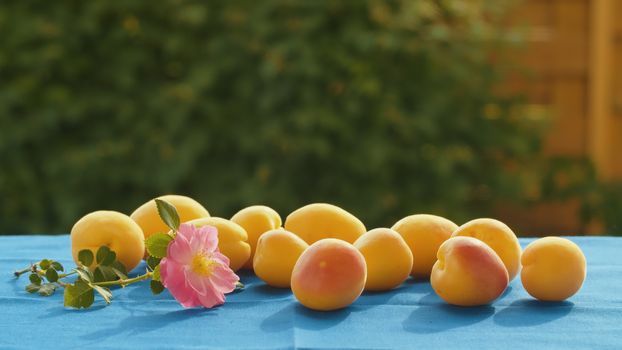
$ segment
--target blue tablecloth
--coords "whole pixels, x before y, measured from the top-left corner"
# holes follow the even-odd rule
[[[294,348],[321,349],[347,349],[356,348],[375,349],[488,348],[492,349],[573,348],[622,348],[622,238],[572,238],[585,252],[588,263],[587,279],[581,291],[564,303],[543,303],[533,300],[522,287],[519,278],[515,279],[502,297],[489,307],[461,308],[447,305],[436,296],[427,282],[409,280],[393,291],[385,293],[365,293],[351,307],[335,312],[317,312],[306,309],[297,303],[290,291],[268,287],[250,273],[241,272],[241,279],[246,285],[246,290],[228,296],[226,304],[214,309],[183,309],[167,292],[153,297],[146,282],[115,290],[113,304],[107,307],[99,297],[90,310],[73,310],[62,308],[62,292],[46,298],[24,292],[27,276],[15,280],[11,272],[41,258],[53,258],[71,267],[69,236],[0,236],[0,349],[27,348],[90,348],[138,349],[203,348],[285,349]],[[531,239],[520,239],[524,246]]]

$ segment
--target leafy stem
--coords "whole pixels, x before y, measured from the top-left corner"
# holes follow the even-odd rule
[[[123,287],[124,287],[133,283],[134,283],[148,279],[152,277],[153,273],[152,271],[147,271],[145,274],[137,276],[132,278],[125,279],[121,279],[110,281],[94,282],[90,283],[93,285],[102,286],[108,286],[119,285]]]

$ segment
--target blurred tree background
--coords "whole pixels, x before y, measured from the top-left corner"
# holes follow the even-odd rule
[[[521,41],[499,28],[509,1],[357,1],[198,1],[164,0],[156,4],[135,0],[121,2],[61,0],[52,2],[8,1],[0,4],[0,233],[67,233],[75,221],[90,210],[113,209],[128,213],[150,198],[167,193],[187,194],[203,203],[213,215],[228,217],[247,204],[265,204],[276,208],[284,218],[290,211],[309,202],[323,201],[338,204],[361,218],[368,227],[392,225],[399,218],[417,212],[436,213],[461,223],[474,216],[492,215],[492,208],[501,201],[525,204],[553,196],[583,193],[593,196],[598,185],[590,163],[582,160],[552,162],[540,155],[540,144],[548,118],[522,107],[520,96],[496,93],[504,72],[512,68],[507,50]],[[575,168],[571,182],[560,188],[550,181],[556,171],[566,172]],[[602,197],[595,197],[581,211],[586,220],[598,215]]]

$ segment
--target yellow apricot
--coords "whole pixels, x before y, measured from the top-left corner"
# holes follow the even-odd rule
[[[292,273],[291,284],[293,294],[302,305],[311,309],[323,311],[335,310],[346,307],[355,301],[361,294],[364,288],[367,274],[365,261],[363,255],[351,244],[339,239],[327,238],[316,242],[303,252],[296,264]]]
[[[449,304],[461,306],[475,306],[488,304],[500,296],[508,286],[509,281],[507,271],[502,261],[492,248],[481,241],[470,237],[453,237],[443,243],[437,253],[438,260],[433,267],[431,275],[431,286],[439,296]]]
[[[196,226],[194,227],[213,226],[218,230],[218,245],[220,252],[229,258],[230,262],[230,268],[234,271],[239,270],[246,262],[249,258],[251,249],[247,241],[248,237],[246,231],[239,225],[227,219],[216,217],[207,217],[188,221],[187,223]]]
[[[231,220],[244,228],[248,235],[248,242],[251,247],[251,254],[249,259],[242,268],[253,269],[253,259],[259,237],[264,233],[268,231],[281,227],[281,219],[278,213],[270,207],[259,205],[253,205],[238,211],[231,219]]]
[[[511,282],[516,276],[520,270],[521,248],[518,239],[514,233],[507,225],[500,221],[488,218],[480,218],[468,222],[459,227],[452,235],[452,237],[461,236],[466,236],[476,238],[482,241],[492,248],[500,257],[508,271],[509,279]]]
[[[367,232],[357,239],[354,245],[363,255],[365,259],[367,268],[367,278],[365,286],[365,290],[376,291],[385,291],[395,288],[408,278],[412,268],[413,260],[413,256],[408,246],[402,237],[396,231],[386,228],[377,228]]]
[[[364,225],[358,218],[346,211],[334,205],[323,203],[313,203],[300,208],[291,213],[286,219],[284,228],[298,235],[309,244],[311,244],[325,238],[337,238],[352,243],[367,231]]]
[[[309,247],[306,242],[296,235],[283,229],[276,229],[264,233],[259,238],[256,251],[253,262],[255,274],[267,284],[274,287],[286,288],[290,287],[292,272],[295,265],[301,254]]]
[[[521,278],[522,283],[527,292],[535,298],[545,301],[562,301],[572,296],[581,288],[586,276],[586,259],[580,248],[570,240],[558,237],[545,237],[532,242],[525,248],[521,260],[522,265]]]
[[[158,213],[154,198],[136,209],[130,216],[141,228],[145,239],[155,233],[164,233],[170,230],[168,226],[162,221]],[[200,204],[193,199],[185,196],[175,195],[165,195],[157,198],[166,201],[175,207],[180,218],[180,222],[184,222],[195,219],[210,216],[209,212]],[[145,251],[145,256],[148,254]]]
[[[144,252],[144,240],[142,230],[131,218],[124,214],[114,211],[95,211],[83,217],[75,223],[71,231],[72,255],[75,262],[78,263],[78,254],[80,250],[89,249],[95,255],[100,246],[106,246],[116,253],[117,260],[125,266],[128,272],[135,268],[142,259]]]
[[[436,256],[438,249],[443,242],[450,238],[452,233],[459,227],[456,224],[449,220],[439,216],[426,214],[418,214],[405,217],[393,225],[392,229],[399,233],[404,239],[411,250],[414,259],[411,274],[414,278],[429,278],[433,266],[437,259]]]

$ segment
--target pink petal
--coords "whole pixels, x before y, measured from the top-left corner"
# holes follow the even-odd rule
[[[219,305],[223,304],[225,302],[225,298],[224,294],[219,292],[212,286],[211,286],[206,289],[206,294],[204,295],[199,294],[198,297],[201,303],[204,307],[209,308]]]
[[[193,250],[191,249],[190,242],[187,236],[178,234],[174,240],[170,243],[167,249],[167,257],[181,264],[185,265],[190,264],[193,256]]]
[[[216,227],[207,225],[203,227],[199,230],[200,234],[199,236],[201,239],[201,247],[204,252],[215,252],[218,248],[218,231]]]
[[[186,275],[186,280],[189,285],[196,293],[197,294],[206,294],[206,291],[209,285],[206,277],[203,277],[197,274],[187,270]]]
[[[163,258],[160,264],[160,268],[161,282],[179,303],[186,307],[197,306],[197,301],[194,295],[194,290],[186,283],[184,267],[173,260]]]
[[[195,225],[184,223],[179,226],[179,227],[177,235],[182,237],[188,242],[190,242],[192,237],[194,236],[196,229]]]
[[[229,266],[230,262],[229,258],[223,254],[219,252],[215,252],[210,256],[220,264],[227,266]]]
[[[210,280],[212,284],[219,292],[226,293],[232,292],[235,288],[239,278],[228,266],[224,265],[219,265],[213,269],[212,274],[210,277]]]

